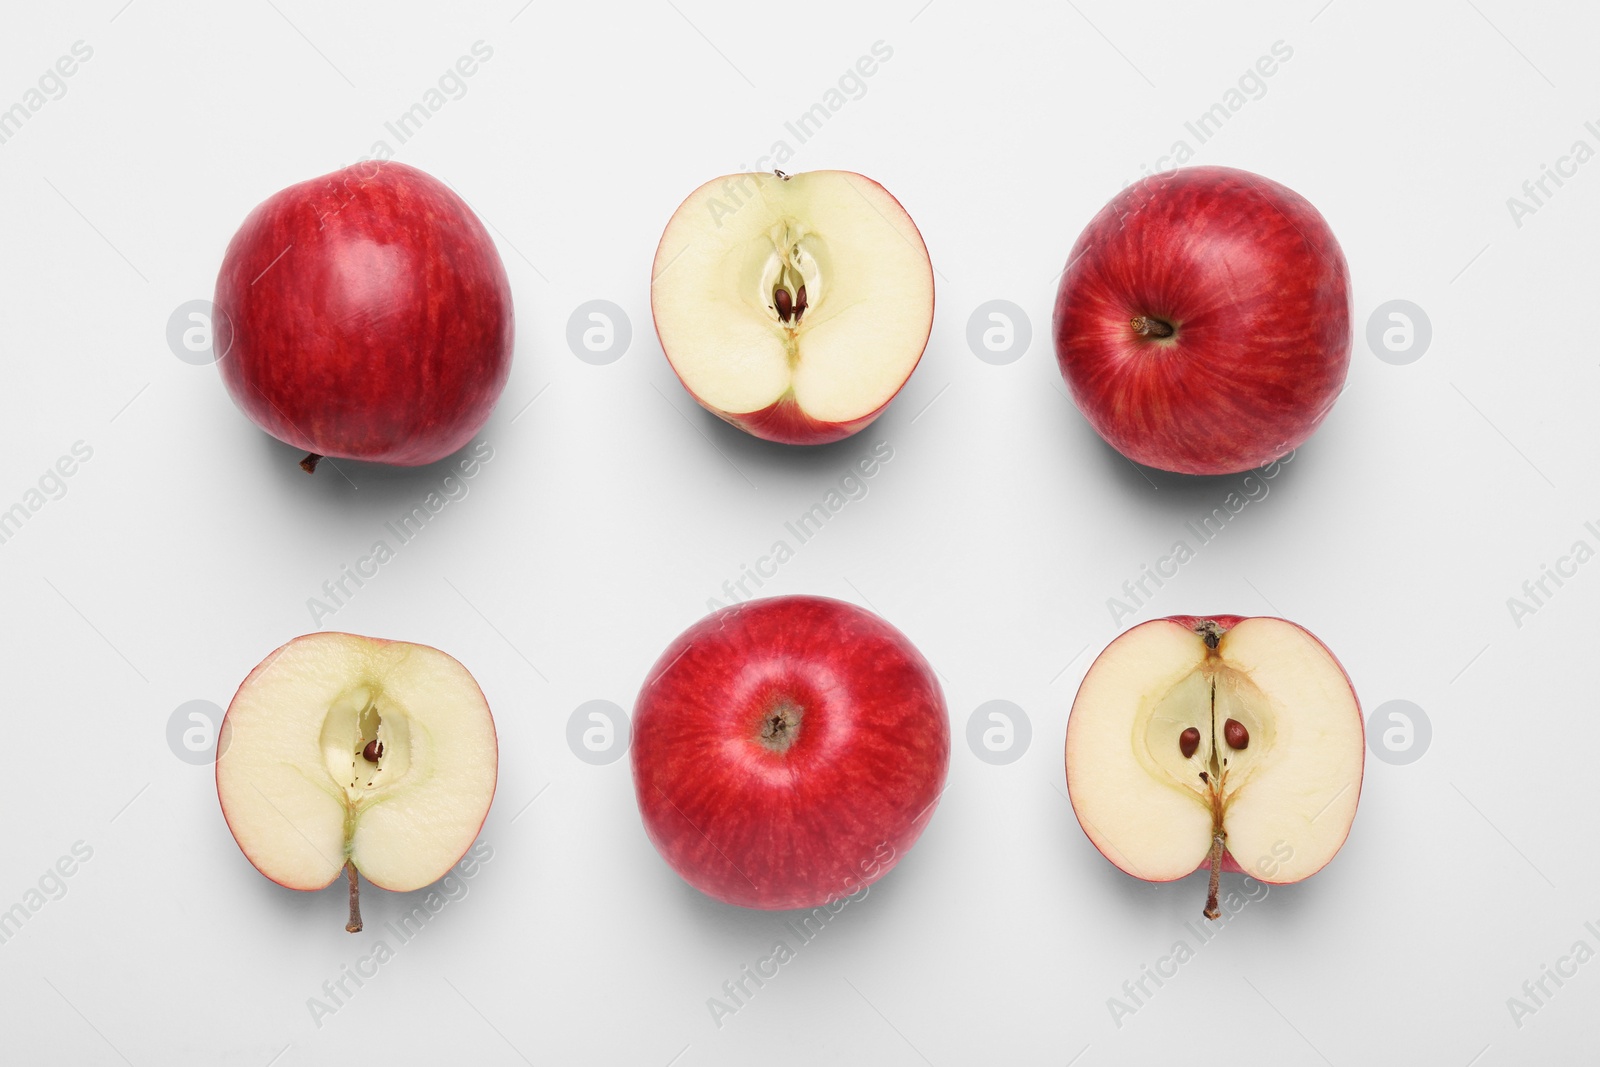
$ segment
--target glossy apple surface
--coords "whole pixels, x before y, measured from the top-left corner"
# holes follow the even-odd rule
[[[1213,873],[1206,915],[1216,919],[1217,874],[1239,870],[1269,884],[1296,883],[1323,868],[1344,844],[1354,819],[1364,771],[1365,733],[1360,706],[1347,674],[1325,645],[1302,627],[1279,618],[1220,615],[1207,618],[1179,616],[1138,624],[1115,639],[1089,667],[1069,714],[1065,751],[1067,785],[1074,813],[1095,847],[1122,870],[1146,881],[1169,881],[1209,868]]]
[[[878,183],[851,171],[818,171],[799,174],[738,174],[712,180],[694,191],[673,214],[664,232],[652,268],[651,297],[654,323],[664,352],[686,390],[708,411],[756,436],[788,444],[822,444],[854,434],[875,420],[906,382],[926,348],[934,316],[933,269],[919,231],[901,204]]]
[[[1058,290],[1053,322],[1059,366],[1078,407],[1099,434],[1124,456],[1152,467],[1185,474],[1235,474],[1267,464],[1301,445],[1325,419],[1343,387],[1351,353],[1351,290],[1345,258],[1326,221],[1306,199],[1274,181],[1237,169],[1197,166],[1149,177],[1122,191],[1096,215],[1074,245]]]
[[[411,467],[434,462],[463,447],[486,422],[509,376],[513,344],[513,307],[504,267],[485,228],[462,200],[438,180],[405,164],[368,162],[284,189],[253,210],[228,246],[217,282],[215,332],[222,378],[235,403],[266,433],[307,452],[310,467],[323,455]]]
[[[946,779],[950,742],[946,707],[936,677],[926,660],[898,630],[868,611],[838,600],[791,595],[724,607],[695,624],[668,647],[647,677],[635,706],[631,757],[638,802],[648,836],[668,863],[690,884],[721,901],[752,908],[777,909],[813,907],[850,894],[880,877],[911,847],[929,821]]]

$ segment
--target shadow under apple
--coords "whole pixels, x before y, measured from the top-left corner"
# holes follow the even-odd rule
[[[371,518],[387,518],[395,508],[405,509],[421,501],[430,491],[439,491],[447,476],[462,480],[461,463],[473,460],[473,450],[482,442],[478,437],[455,453],[427,465],[406,467],[364,461],[324,457],[317,463],[315,473],[308,474],[299,466],[305,451],[257,431],[263,458],[260,463],[283,495],[302,500],[339,501],[342,507],[368,513]]]

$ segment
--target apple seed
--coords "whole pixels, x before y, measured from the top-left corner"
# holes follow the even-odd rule
[[[773,296],[778,315],[781,321],[789,322],[793,313],[791,295],[786,288],[779,287],[774,290]]]
[[[377,763],[383,755],[384,750],[384,746],[382,742],[375,739],[368,742],[362,751],[363,758],[370,763]]]
[[[1233,718],[1228,718],[1224,725],[1224,737],[1228,745],[1234,750],[1243,750],[1247,748],[1249,743],[1249,733],[1245,726]]]
[[[1196,751],[1201,738],[1200,731],[1193,726],[1184,730],[1179,737],[1179,748],[1182,755],[1186,759],[1192,757]]]

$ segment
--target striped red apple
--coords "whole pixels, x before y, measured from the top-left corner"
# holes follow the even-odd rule
[[[1096,215],[1075,243],[1059,286],[1053,319],[1058,361],[1075,403],[1098,433],[1127,458],[1152,467],[1185,474],[1231,474],[1266,465],[1301,445],[1325,419],[1344,386],[1351,350],[1351,288],[1344,255],[1327,222],[1307,200],[1284,186],[1249,172],[1223,167],[1196,167],[1150,176],[1119,193]]]

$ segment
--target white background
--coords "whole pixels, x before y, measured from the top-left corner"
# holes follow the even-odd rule
[[[20,902],[76,841],[94,852],[0,949],[7,1063],[247,1065],[452,1059],[491,1064],[990,1063],[1555,1063],[1591,1057],[1600,962],[1589,962],[1518,1028],[1506,1003],[1599,923],[1593,662],[1600,563],[1587,564],[1519,627],[1506,601],[1590,532],[1599,365],[1593,328],[1600,163],[1588,162],[1518,227],[1505,202],[1600,120],[1594,13],[1485,0],[1409,5],[1343,0],[1241,5],[861,2],[409,5],[107,0],[79,5],[8,4],[0,39],[0,109],[81,39],[94,54],[0,151],[0,509],[19,501],[78,440],[94,455],[0,550],[6,770],[0,777],[0,910]],[[1279,40],[1294,52],[1193,160],[1248,168],[1288,184],[1319,206],[1343,244],[1354,277],[1357,337],[1348,390],[1320,432],[1248,508],[1133,617],[1222,612],[1287,615],[1318,633],[1344,662],[1368,711],[1402,698],[1425,709],[1433,744],[1406,766],[1369,758],[1362,804],[1348,845],[1323,873],[1247,907],[1119,1028],[1107,1003],[1198,921],[1205,877],[1147,887],[1096,853],[1066,803],[1060,750],[1072,694],[1094,656],[1118,631],[1106,601],[1242,483],[1140,472],[1102,445],[1064,395],[1048,330],[1056,272],[1091,214],[1161,156]],[[479,39],[494,55],[396,156],[448,180],[492,226],[516,294],[517,360],[500,407],[481,435],[495,455],[456,500],[324,626],[434,644],[462,659],[488,692],[502,739],[499,793],[482,835],[494,854],[449,906],[319,1027],[307,1003],[421,898],[367,893],[368,933],[344,935],[342,888],[295,894],[257,875],[230,840],[207,768],[176,757],[167,722],[185,701],[224,705],[253,664],[312,624],[306,601],[448,473],[339,464],[310,478],[230,404],[215,368],[180,361],[165,338],[173,309],[210,295],[224,245],[250,208],[281,187],[353,163]],[[955,741],[948,791],[924,839],[864,901],[850,906],[719,1030],[705,1002],[784,934],[783,916],[721,907],[680,883],[641,832],[625,760],[591,767],[567,746],[567,718],[590,699],[628,706],[657,653],[879,441],[894,458],[762,591],[824,593],[871,606],[911,636],[945,678]],[[885,416],[854,440],[806,452],[750,440],[699,410],[675,382],[649,325],[648,266],[666,218],[703,179],[753,166],[781,138],[796,151],[784,169],[853,168],[884,182],[920,225],[938,271],[938,317],[924,362]],[[626,309],[633,342],[611,365],[581,362],[565,340],[573,309],[600,298]],[[998,698],[1024,709],[1033,742],[1012,764],[983,763],[965,742],[972,710]],[[1372,311],[1399,298],[1425,309],[1433,343],[1407,366],[1380,361],[1365,340]],[[984,363],[967,344],[968,316],[996,298],[1025,309],[1033,343],[1015,363]],[[894,55],[808,144],[784,130],[880,39]]]

